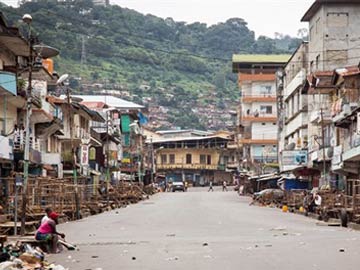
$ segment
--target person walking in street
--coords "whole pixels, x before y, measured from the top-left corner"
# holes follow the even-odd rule
[[[227,182],[225,181],[223,181],[222,189],[223,188],[222,190],[224,191],[228,191],[227,188]]]
[[[213,191],[211,192],[215,191],[213,189],[213,184],[211,180],[209,184],[209,188],[208,192]]]

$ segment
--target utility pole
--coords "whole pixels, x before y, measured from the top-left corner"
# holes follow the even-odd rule
[[[77,177],[76,156],[76,152],[74,148],[73,133],[73,113],[70,95],[70,89],[71,88],[67,87],[67,101],[69,109],[69,124],[70,138],[71,148],[73,160],[73,177],[75,189],[75,209],[76,213],[75,214],[77,219],[80,219],[80,209],[78,191],[78,181]]]
[[[323,172],[324,182],[327,186],[326,171],[326,164],[325,147],[325,140],[324,123],[323,112],[323,108],[320,109],[321,127],[321,131],[322,143],[323,161]]]
[[[150,145],[151,149],[150,147],[151,155],[151,183],[154,183],[154,166],[155,168],[154,163],[154,155],[153,140],[151,136],[150,141]]]
[[[30,125],[31,107],[32,101],[31,97],[32,87],[32,70],[33,62],[32,47],[33,43],[31,35],[31,26],[32,18],[29,14],[25,14],[22,19],[28,26],[28,32],[29,60],[29,69],[28,86],[26,95],[27,99],[26,104],[26,108],[25,131],[25,136],[24,159],[24,166],[23,175],[24,173],[22,200],[22,204],[21,227],[21,235],[25,235],[26,210],[27,206],[27,191],[28,179],[29,163],[30,141]]]
[[[109,148],[109,111],[106,111],[106,181],[107,199],[107,206],[111,205],[110,204],[109,192],[110,180],[109,162],[110,151]]]

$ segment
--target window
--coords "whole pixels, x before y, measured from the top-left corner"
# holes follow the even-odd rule
[[[169,157],[169,163],[171,164],[175,164],[175,154],[170,154]]]
[[[192,155],[190,154],[186,154],[186,164],[192,164]]]
[[[260,110],[261,114],[272,114],[272,106],[260,106]]]
[[[319,67],[320,59],[320,54],[316,56],[316,68],[318,71]]]
[[[210,165],[211,165],[211,155],[208,155],[207,158],[207,164]]]
[[[264,95],[271,95],[271,91],[272,89],[271,85],[264,85],[266,86],[262,86],[261,89],[261,94]]]
[[[162,154],[161,157],[161,164],[166,164],[167,162],[167,155],[166,154]]]
[[[200,157],[200,164],[206,164],[206,155],[201,154]]]

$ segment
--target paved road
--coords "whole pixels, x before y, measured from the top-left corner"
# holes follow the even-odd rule
[[[65,232],[68,239],[78,244],[79,251],[67,252],[48,258],[74,270],[80,270],[157,269],[176,269],[205,270],[245,269],[249,270],[274,269],[278,270],[287,269],[316,269],[337,270],[358,269],[360,260],[360,232],[338,227],[318,226],[316,220],[293,214],[283,213],[278,209],[264,208],[249,205],[249,198],[240,197],[234,192],[222,192],[218,189],[209,193],[204,189],[193,189],[186,193],[161,193],[144,202],[122,209],[87,218],[80,221],[61,225],[59,230]]]

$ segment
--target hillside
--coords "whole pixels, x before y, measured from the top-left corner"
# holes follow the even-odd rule
[[[93,6],[92,2],[87,0],[62,2],[40,0],[36,2],[28,2],[17,8],[6,7],[2,8],[9,22],[23,29],[25,34],[25,27],[18,22],[24,13],[33,15],[33,31],[41,41],[60,50],[61,54],[55,60],[55,68],[59,74],[66,73],[71,74],[71,86],[77,91],[95,93],[105,89],[111,89],[113,94],[149,106],[151,120],[157,129],[174,127],[206,129],[223,129],[231,126],[231,110],[236,109],[238,94],[235,77],[231,72],[231,57],[233,53],[290,53],[300,44],[298,39],[282,36],[276,39],[261,37],[257,39],[244,20],[239,18],[233,18],[213,26],[200,23],[187,24],[183,22],[176,22],[170,18],[164,19],[149,15],[144,15],[133,10],[125,9],[115,5],[107,7]]]

